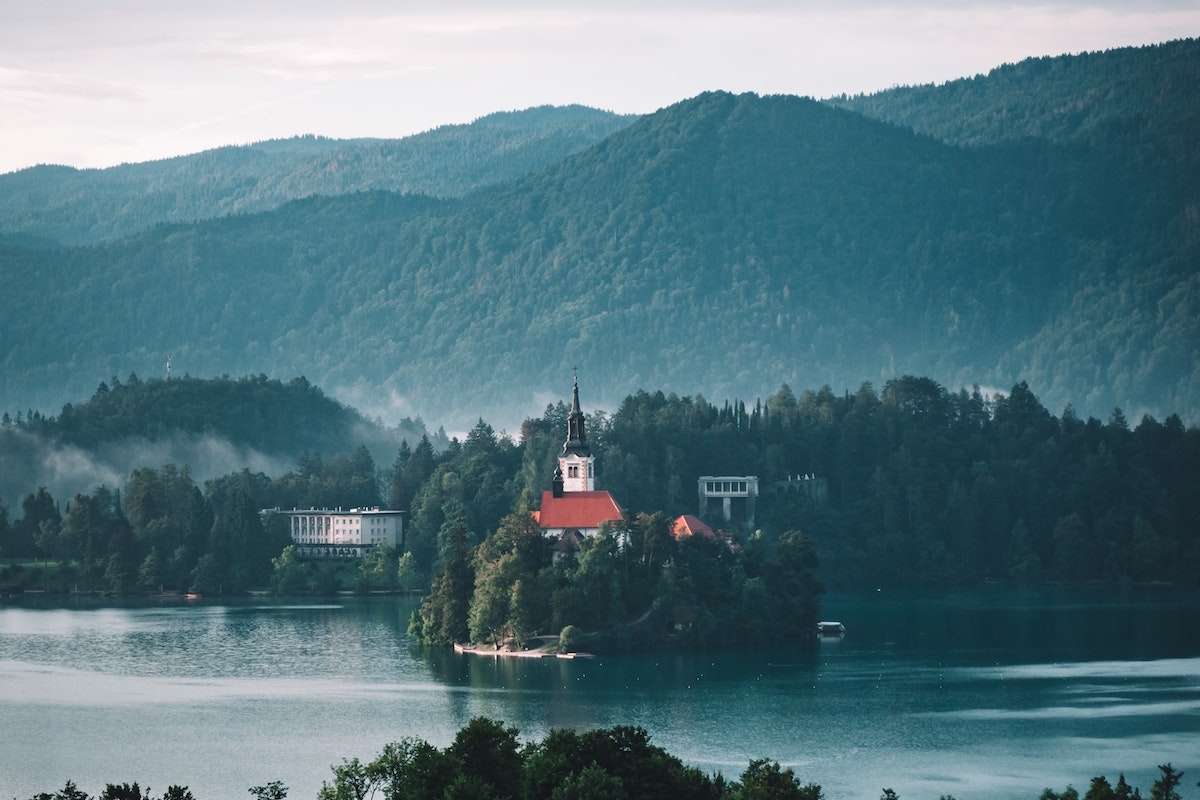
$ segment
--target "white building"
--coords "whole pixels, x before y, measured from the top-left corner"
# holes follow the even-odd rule
[[[740,520],[747,528],[752,528],[754,524],[756,499],[759,495],[758,476],[701,476],[698,480],[699,506],[700,516],[705,517],[713,513],[712,506],[719,502],[721,515],[726,522],[734,520],[734,500],[739,504]]]
[[[323,558],[360,558],[377,545],[387,545],[400,550],[404,544],[402,511],[384,510],[375,507],[349,510],[309,509],[305,510],[295,509],[288,511],[274,510],[288,518],[291,537],[301,556]]]

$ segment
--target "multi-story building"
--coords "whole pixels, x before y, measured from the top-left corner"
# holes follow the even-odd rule
[[[274,510],[288,518],[291,537],[301,556],[319,558],[361,558],[373,547],[384,544],[400,550],[404,545],[403,511],[383,510],[376,508],[356,508],[348,510],[312,509]]]

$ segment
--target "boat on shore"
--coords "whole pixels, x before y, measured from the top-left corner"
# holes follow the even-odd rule
[[[817,631],[819,636],[824,637],[840,637],[844,636],[846,629],[843,623],[836,621],[820,621],[817,625]]]

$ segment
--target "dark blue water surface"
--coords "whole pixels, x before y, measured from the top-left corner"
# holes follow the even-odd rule
[[[908,800],[951,794],[960,799],[1036,798],[1045,786],[1086,788],[1092,775],[1125,773],[1146,794],[1161,762],[1185,770],[1187,787],[1200,777],[1200,593],[1165,587],[1078,590],[1057,587],[1032,591],[1000,589],[929,593],[840,593],[825,597],[823,614],[846,623],[847,636],[805,648],[767,643],[757,651],[564,659],[491,659],[417,647],[404,632],[415,601],[391,598],[349,599],[328,604],[170,603],[120,606],[55,605],[30,597],[0,605],[0,798],[21,798],[60,788],[68,778],[95,794],[108,782],[138,781],[160,791],[171,783],[188,784],[199,800],[249,797],[246,788],[278,779],[291,788],[290,798],[312,798],[343,757],[371,758],[389,741],[415,735],[443,747],[471,717],[484,714],[517,726],[525,738],[539,738],[554,728],[638,724],[649,730],[655,742],[691,764],[736,778],[752,758],[767,757],[792,767],[803,781],[821,783],[829,799],[877,797],[886,785]]]

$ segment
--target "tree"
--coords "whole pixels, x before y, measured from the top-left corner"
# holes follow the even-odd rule
[[[79,790],[72,780],[67,780],[63,789],[52,794],[43,792],[35,796],[32,800],[90,800],[89,796],[86,792]]]
[[[460,515],[446,522],[447,559],[443,570],[435,579],[430,591],[413,615],[409,628],[409,632],[425,644],[444,645],[469,641],[468,613],[474,588],[474,575],[467,540],[466,522]]]
[[[395,800],[415,800],[428,797],[440,797],[461,770],[461,765],[450,753],[441,751],[424,741],[416,738],[407,738],[400,741],[387,744],[377,758],[369,765],[369,769],[384,789],[385,797]]]
[[[496,798],[515,798],[519,796],[522,767],[517,728],[504,726],[501,722],[477,716],[457,733],[454,741],[447,751],[462,764],[464,775],[477,778],[494,792]]]
[[[582,770],[566,777],[561,784],[555,787],[551,795],[551,800],[625,800],[628,796],[620,778],[610,774],[598,765],[593,763]]]
[[[288,545],[280,555],[272,560],[273,569],[269,583],[269,591],[276,597],[296,595],[304,593],[309,588],[309,567],[300,559],[298,548],[293,545]]]
[[[7,556],[12,545],[11,536],[11,531],[9,523],[7,507],[0,503],[0,556]]]
[[[518,557],[512,551],[504,553],[497,561],[482,563],[477,559],[475,569],[475,584],[470,603],[468,615],[468,625],[470,640],[476,642],[490,641],[496,645],[510,632],[509,619],[513,585],[518,571]]]
[[[405,478],[405,469],[412,456],[412,452],[407,439],[403,438],[392,466],[388,488],[387,504],[389,509],[407,510],[411,500],[413,488],[407,482]]]
[[[414,557],[411,552],[406,552],[397,560],[396,585],[403,592],[413,592],[424,586],[425,580],[417,568]]]
[[[366,446],[359,446],[350,459],[350,474],[349,501],[353,506],[363,508],[380,506],[379,493],[379,483],[374,462]]]
[[[359,564],[356,576],[359,589],[368,590],[376,588],[391,589],[396,587],[398,559],[394,548],[385,544],[377,544],[368,551]]]
[[[1049,788],[1044,789],[1038,800],[1079,800],[1078,791],[1069,785],[1060,794]]]
[[[222,576],[218,562],[215,556],[210,553],[205,553],[197,562],[192,574],[189,590],[198,593],[219,593],[223,587]]]
[[[779,763],[762,759],[751,761],[748,767],[742,774],[740,784],[733,793],[734,800],[819,800],[823,797],[821,786],[814,784],[801,785],[791,768],[781,769]]]
[[[1181,795],[1177,790],[1182,780],[1184,773],[1174,769],[1171,764],[1158,765],[1161,776],[1155,781],[1150,790],[1150,800],[1181,800]]]
[[[1103,776],[1094,777],[1083,800],[1133,800],[1133,798],[1140,798],[1140,793],[1135,790],[1126,782],[1124,774],[1120,774],[1116,788],[1112,787],[1108,780]]]
[[[379,777],[373,773],[369,766],[362,763],[355,757],[332,767],[334,774],[333,783],[323,783],[316,800],[366,800],[374,795],[380,784]]]
[[[27,494],[22,502],[23,517],[12,525],[12,547],[9,556],[31,556],[40,550],[35,540],[36,537],[44,537],[51,533],[56,537],[62,517],[53,498],[45,487],[39,487],[36,493]]]

